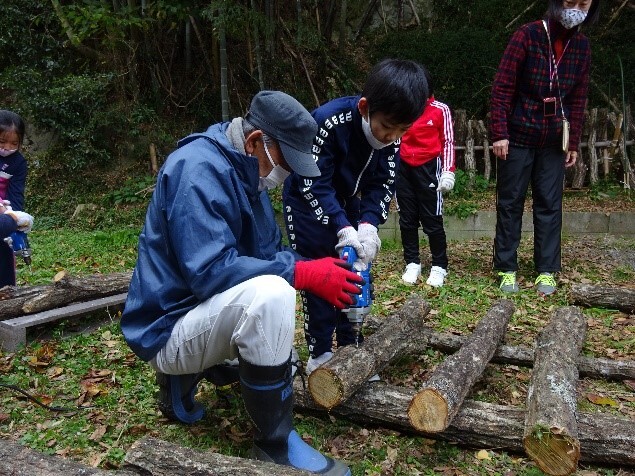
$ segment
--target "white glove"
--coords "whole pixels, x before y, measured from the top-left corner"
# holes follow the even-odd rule
[[[452,190],[454,186],[455,182],[455,176],[454,172],[444,171],[442,173],[438,183],[437,191],[444,192],[448,192]]]
[[[33,225],[33,218],[30,214],[20,211],[11,211],[4,212],[11,216],[15,220],[18,227],[18,230],[26,233],[30,232]]]
[[[335,249],[339,254],[344,247],[349,246],[354,249],[358,257],[358,261],[363,261],[365,258],[365,252],[364,248],[360,242],[358,236],[358,232],[351,226],[347,226],[338,231],[337,236],[339,241],[335,247]],[[359,267],[356,260],[354,264],[354,268],[359,271],[365,269],[365,264],[363,269],[358,269]]]
[[[5,211],[12,211],[11,202],[8,200],[0,200],[0,204],[5,207]]]
[[[381,241],[378,235],[378,228],[369,223],[360,223],[358,230],[358,236],[365,252],[365,257],[363,261],[366,265],[374,260],[381,247]]]

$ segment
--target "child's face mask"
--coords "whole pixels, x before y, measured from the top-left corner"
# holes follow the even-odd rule
[[[0,156],[3,157],[7,157],[17,151],[17,149],[10,149],[0,148]]]
[[[379,140],[373,135],[370,123],[370,113],[367,118],[362,116],[362,128],[366,139],[373,149],[378,150],[388,146],[393,142],[384,143]]]

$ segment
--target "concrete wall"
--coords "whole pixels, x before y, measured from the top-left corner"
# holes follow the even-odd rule
[[[582,235],[589,236],[595,236],[610,235],[631,238],[635,238],[635,212],[609,212],[605,213],[591,212],[565,212],[563,218],[563,235],[568,236]],[[444,217],[445,230],[449,240],[459,241],[487,237],[493,239],[496,221],[496,213],[492,211],[482,211],[472,215],[465,219],[460,219],[453,216]],[[398,242],[401,241],[398,223],[398,212],[393,212],[379,230],[380,238]],[[531,212],[526,212],[523,217],[523,234],[529,233],[533,235],[533,218]]]

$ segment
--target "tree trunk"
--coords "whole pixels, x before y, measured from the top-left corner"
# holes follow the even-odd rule
[[[0,289],[0,320],[4,320],[19,316],[43,311],[82,301],[104,297],[126,292],[128,289],[132,273],[128,272],[114,273],[102,275],[98,274],[80,277],[72,277],[61,271],[55,276],[53,285],[43,285],[28,287],[19,287],[7,286]]]
[[[231,456],[227,456],[207,451],[202,451],[184,447],[151,437],[144,437],[133,444],[128,451],[124,460],[124,468],[148,476],[200,475],[201,476],[300,476],[308,474],[290,467],[271,463]]]
[[[478,129],[483,141],[483,149],[484,171],[484,179],[488,182],[490,181],[492,165],[491,162],[489,146],[488,132],[483,121],[479,119],[478,123]]]
[[[426,380],[423,387],[414,397],[410,403],[408,410],[408,416],[412,426],[421,431],[432,432],[439,432],[447,428],[474,384],[479,379],[493,355],[498,344],[504,336],[508,323],[514,311],[514,304],[509,300],[499,300],[490,309],[458,351],[439,364]]]
[[[264,78],[262,66],[262,56],[260,44],[260,40],[258,26],[255,21],[252,27],[254,38],[255,52],[256,64],[257,68],[258,80],[260,90],[264,90],[265,88]],[[256,0],[251,0],[251,7],[254,12],[258,11],[257,9]]]
[[[586,284],[573,284],[570,293],[570,297],[574,304],[589,307],[602,307],[620,310],[624,312],[631,313],[635,312],[635,289],[629,287],[607,286],[602,286]]]
[[[228,68],[227,49],[226,36],[224,27],[220,26],[219,30],[220,76],[221,84],[220,82],[221,98],[221,112],[223,121],[230,121],[230,111],[228,87],[228,76],[227,72]]]
[[[599,179],[599,164],[597,151],[595,146],[597,137],[597,124],[598,112],[597,108],[593,108],[590,113],[589,124],[590,131],[587,143],[588,154],[589,156],[590,178],[590,182],[592,185],[597,183]]]
[[[576,189],[581,189],[584,185],[586,176],[587,168],[584,157],[583,150],[580,146],[578,152],[578,156],[576,162],[573,167],[573,176],[571,184],[571,188]]]
[[[527,410],[523,441],[526,452],[542,471],[550,475],[569,475],[576,470],[580,454],[580,445],[576,415],[577,398],[576,389],[579,376],[576,361],[583,347],[586,333],[586,320],[579,308],[571,306],[558,308],[553,314],[549,322],[537,336],[534,365],[527,397]]]
[[[330,409],[340,404],[351,396],[357,390],[373,375],[385,367],[393,359],[398,356],[406,349],[410,336],[415,335],[420,331],[424,318],[430,310],[429,304],[419,297],[412,297],[399,310],[381,329],[365,339],[363,345],[358,348],[352,345],[346,346],[338,349],[331,360],[311,373],[308,380],[309,391],[315,401],[326,409]]]
[[[344,50],[347,35],[346,30],[347,8],[347,0],[341,0],[340,9],[340,13],[338,25],[338,50],[341,54]]]
[[[466,400],[447,430],[436,433],[426,433],[418,431],[410,425],[407,414],[407,408],[417,390],[394,386],[381,382],[366,383],[355,395],[341,405],[330,410],[329,414],[341,416],[365,426],[372,425],[395,429],[406,434],[420,434],[430,438],[452,442],[475,448],[495,448],[518,453],[523,452],[524,409],[520,408]],[[635,467],[635,425],[631,419],[608,416],[601,414],[589,414],[579,413],[578,417],[579,435],[582,452],[581,461]],[[299,411],[324,412],[311,398],[309,392],[303,390],[302,384],[297,378],[294,387],[295,408]]]
[[[473,187],[476,173],[476,165],[474,143],[473,126],[474,120],[467,120],[467,132],[465,156],[464,155],[465,165],[465,169],[467,173],[470,188]]]
[[[598,140],[601,142],[606,142],[608,139],[608,125],[609,121],[608,116],[609,112],[607,108],[600,108],[598,112]],[[608,159],[608,150],[606,147],[601,149],[602,155],[603,172],[603,176],[606,180],[610,172],[610,163]]]
[[[357,41],[363,30],[375,11],[377,0],[369,0],[366,8],[364,12],[358,25],[357,31],[354,36],[354,40]]]
[[[16,442],[0,439],[0,476],[137,476],[137,474],[126,471],[107,471],[89,467],[72,460],[45,454],[39,451],[28,448]]]

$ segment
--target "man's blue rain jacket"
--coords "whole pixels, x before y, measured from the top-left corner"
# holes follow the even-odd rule
[[[231,146],[225,134],[229,122],[210,126],[205,133],[188,136],[179,142],[179,148],[170,155],[158,174],[156,187],[147,211],[145,223],[139,238],[138,256],[121,322],[122,331],[132,350],[143,360],[151,360],[165,344],[177,320],[201,302],[242,282],[260,275],[279,275],[293,285],[296,253],[281,246],[281,236],[267,192],[258,192],[259,173],[257,159],[239,153]]]

